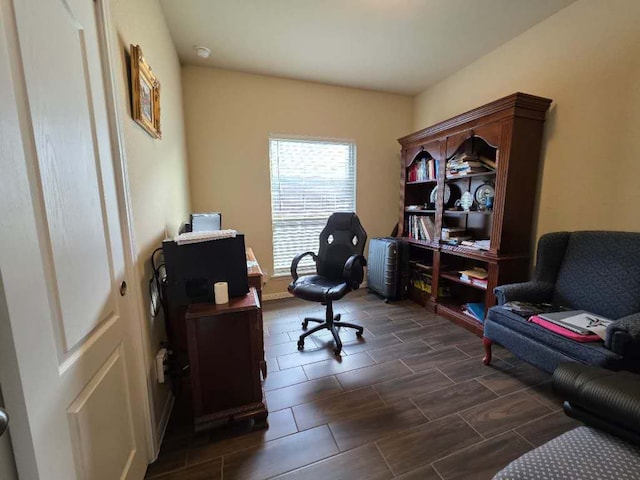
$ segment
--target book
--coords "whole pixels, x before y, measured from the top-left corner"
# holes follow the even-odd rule
[[[430,217],[425,217],[425,221],[431,233],[431,237],[434,238],[435,238],[436,232],[436,227],[434,222],[432,218]]]
[[[436,177],[435,167],[435,163],[434,159],[430,159],[428,163],[428,175],[430,180],[434,180],[438,177]]]
[[[559,335],[563,336],[580,343],[593,342],[602,340],[600,336],[590,333],[586,335],[576,333],[554,323],[546,321],[537,315],[532,315],[529,319],[532,323],[536,323],[542,327]]]
[[[473,267],[475,268],[459,271],[461,277],[464,276],[468,278],[480,279],[483,280],[488,278],[488,274],[487,270],[481,267]]]
[[[483,156],[480,156],[479,160],[484,164],[492,169],[494,169],[495,170],[497,165],[495,161]]]
[[[455,246],[460,245],[462,241],[464,241],[473,238],[470,236],[460,236],[462,237],[458,237],[450,238],[446,240],[442,240],[442,243]]]
[[[488,286],[488,281],[487,279],[483,279],[471,278],[471,283],[475,285],[481,286],[485,288]]]
[[[550,313],[543,313],[538,315],[541,319],[555,324],[566,329],[581,335],[588,335],[595,334],[604,340],[607,326],[613,322],[611,319],[582,310],[569,310],[569,311]]]
[[[470,312],[475,318],[477,320],[483,323],[484,317],[484,303],[478,302],[471,302],[464,304],[464,308]]]
[[[435,235],[435,226],[431,218],[424,216],[420,217],[420,223],[428,241],[433,240]]]
[[[558,305],[547,303],[535,303],[519,301],[511,301],[505,303],[502,307],[518,315],[526,318],[543,313],[560,312],[570,310],[565,307]]]
[[[475,242],[475,246],[480,249],[483,250],[489,250],[490,244],[490,240],[488,239],[486,240],[476,240]]]
[[[481,323],[483,323],[483,321],[479,319],[469,310],[464,306],[463,306],[461,312],[466,315],[476,322]]]
[[[443,227],[441,231],[441,237],[443,240],[447,240],[450,238],[459,237],[463,237],[466,233],[466,229],[462,228],[444,227]]]

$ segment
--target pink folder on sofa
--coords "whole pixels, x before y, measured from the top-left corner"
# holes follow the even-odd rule
[[[569,330],[550,322],[543,319],[536,315],[532,316],[528,320],[539,325],[562,336],[566,337],[578,342],[583,342],[581,343],[600,341],[601,339],[598,335],[594,334],[588,335],[582,335]]]

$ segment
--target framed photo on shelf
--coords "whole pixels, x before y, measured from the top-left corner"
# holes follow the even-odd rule
[[[151,67],[146,63],[140,45],[131,45],[131,71],[132,113],[133,119],[149,133],[152,137],[161,139],[160,118],[160,84],[153,73]]]

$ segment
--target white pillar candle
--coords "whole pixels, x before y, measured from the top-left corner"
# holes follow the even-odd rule
[[[228,291],[228,286],[227,282],[216,282],[214,285],[214,296],[216,304],[225,304],[229,302]]]

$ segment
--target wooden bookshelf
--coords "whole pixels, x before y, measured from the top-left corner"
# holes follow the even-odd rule
[[[482,324],[473,320],[463,312],[462,305],[470,299],[482,298],[486,310],[496,303],[493,290],[497,285],[527,280],[530,260],[533,216],[536,197],[540,152],[545,115],[552,100],[521,93],[511,95],[398,139],[401,146],[399,236],[410,245],[410,259],[430,260],[432,268],[432,290],[427,301],[423,291],[414,291],[410,298],[478,334],[482,334]],[[488,248],[483,250],[446,243],[441,239],[443,227],[458,229],[473,240],[488,240]],[[484,267],[489,273],[486,287],[461,280],[456,271],[473,267]],[[431,240],[425,240],[411,216],[427,216],[436,228]],[[435,166],[435,179],[412,181],[421,161]],[[439,297],[438,292],[446,285],[452,285],[450,296]],[[422,208],[408,208],[418,205]]]

